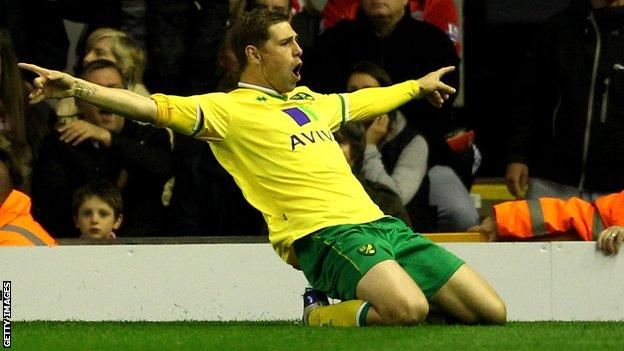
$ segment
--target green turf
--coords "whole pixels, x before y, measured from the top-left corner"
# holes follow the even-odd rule
[[[624,332],[624,322],[563,322],[509,323],[505,326],[464,326],[432,325],[398,328],[317,328],[301,326],[291,322],[177,322],[173,323],[121,322],[14,322],[12,326],[12,349],[17,350],[237,350],[424,350],[464,350],[485,349],[508,350],[615,350],[623,348]]]

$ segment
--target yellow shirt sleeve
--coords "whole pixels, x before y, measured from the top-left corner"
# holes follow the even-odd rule
[[[388,87],[370,88],[361,89],[351,93],[343,94],[347,103],[348,112],[346,121],[361,121],[387,113],[397,108],[415,98],[420,98],[420,87],[416,80],[410,80],[405,82],[392,85]]]
[[[229,124],[229,115],[226,110],[222,105],[213,103],[214,99],[226,100],[223,93],[215,93],[203,95],[184,97],[161,94],[156,94],[149,96],[156,102],[157,108],[157,114],[155,126],[160,127],[167,127],[177,132],[203,140],[223,140],[226,136]]]

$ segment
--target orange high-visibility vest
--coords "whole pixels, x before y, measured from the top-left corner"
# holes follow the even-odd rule
[[[554,198],[541,198],[537,200],[511,201],[495,205],[494,209],[499,237],[505,239],[527,239],[547,235],[552,235],[566,233],[576,233],[582,239],[586,241],[594,240],[597,235],[607,227],[624,225],[624,191],[598,198],[593,204],[576,197],[566,200]]]
[[[56,242],[39,223],[35,221],[30,212],[31,208],[31,199],[25,194],[14,189],[0,207],[0,246],[57,246]]]

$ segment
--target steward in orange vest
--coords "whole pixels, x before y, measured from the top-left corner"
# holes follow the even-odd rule
[[[597,240],[598,248],[608,253],[617,253],[619,247],[624,239],[624,190],[623,192],[610,194],[599,198],[592,203],[576,197],[565,200],[554,198],[541,198],[537,200],[508,201],[494,206],[493,211],[493,217],[486,218],[481,225],[470,228],[468,231],[476,231],[490,234],[492,239],[507,240],[521,240],[561,234],[573,234],[585,241]],[[492,236],[497,234],[497,238]]]
[[[35,221],[30,212],[31,206],[30,198],[25,194],[16,190],[12,190],[0,207],[0,246],[57,246],[56,242],[45,230],[40,224]]]
[[[14,189],[15,185],[21,184],[21,176],[17,170],[9,153],[4,150],[0,149],[0,246],[57,246],[56,242],[46,231],[42,226],[34,220],[30,212],[31,208],[31,203],[30,199],[26,194]]]

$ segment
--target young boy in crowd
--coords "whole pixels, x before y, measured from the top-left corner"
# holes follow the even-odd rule
[[[101,239],[115,240],[116,236],[115,231],[119,229],[123,220],[123,204],[121,194],[117,187],[109,181],[97,181],[88,183],[75,191],[73,198],[73,216],[75,225],[81,233],[79,238],[86,239],[102,240]]]

